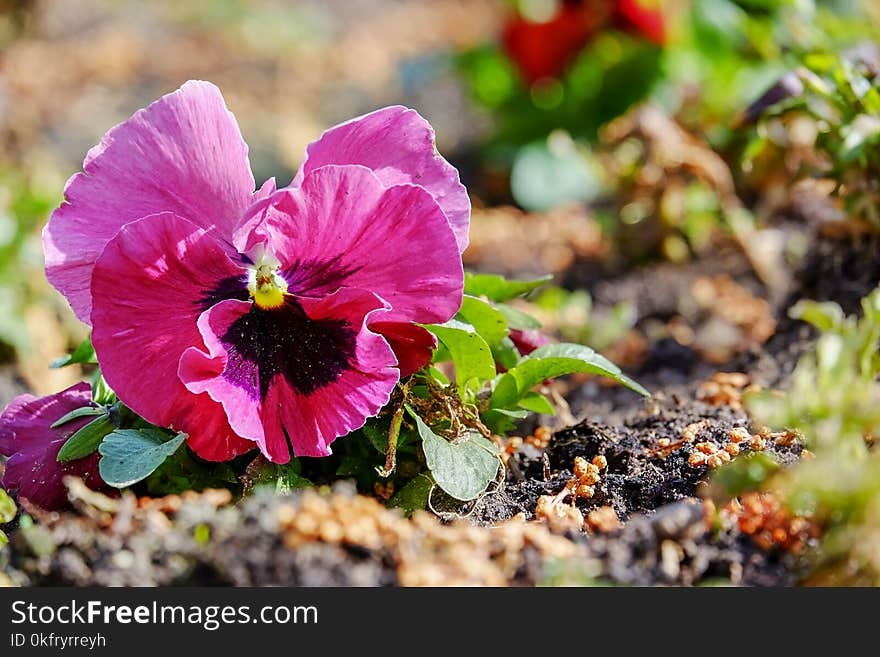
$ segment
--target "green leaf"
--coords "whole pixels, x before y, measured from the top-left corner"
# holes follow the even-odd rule
[[[462,501],[472,500],[482,493],[496,477],[500,463],[497,450],[494,444],[475,431],[469,431],[451,443],[434,433],[417,414],[408,408],[410,414],[416,422],[427,464],[433,478],[440,487],[451,496]]]
[[[5,524],[13,520],[17,512],[16,504],[4,489],[0,488],[0,524]]]
[[[299,462],[295,463],[281,464],[275,464],[276,475],[275,490],[278,495],[286,494],[296,489],[312,487],[315,485],[309,480],[299,474]]]
[[[360,454],[344,453],[335,473],[336,477],[352,477],[369,468]]]
[[[486,413],[491,414],[496,414],[516,420],[525,419],[530,413],[525,409],[516,409],[498,408],[496,409],[491,409]]]
[[[429,496],[434,484],[430,476],[423,474],[419,474],[402,487],[389,501],[386,505],[389,507],[402,509],[408,517],[415,511],[425,509],[427,506]]]
[[[759,452],[741,456],[719,468],[713,473],[712,480],[713,491],[720,491],[728,500],[730,496],[737,496],[747,491],[757,490],[773,473],[780,469],[780,463],[767,453]]]
[[[382,454],[386,454],[388,447],[390,424],[389,417],[376,417],[368,419],[364,426],[362,427],[362,431],[370,443],[376,450]]]
[[[506,434],[516,428],[516,421],[524,419],[529,416],[529,411],[522,409],[508,409],[500,408],[498,409],[489,409],[481,414],[481,419],[486,426],[494,433],[500,435]]]
[[[497,345],[508,335],[508,323],[503,314],[484,301],[473,296],[465,295],[458,315],[461,320],[472,325],[478,334],[491,346]]]
[[[445,345],[441,342],[439,342],[436,348],[432,357],[432,363],[440,363],[450,361],[452,358],[451,354]]]
[[[456,381],[461,394],[468,386],[469,382],[476,379],[480,384],[484,381],[493,379],[496,373],[494,361],[490,348],[484,339],[477,334],[472,326],[455,320],[451,320],[441,325],[426,325],[425,328],[434,334],[447,348],[450,352],[456,373]]]
[[[295,489],[313,486],[312,482],[300,475],[302,467],[299,459],[293,458],[286,464],[279,464],[273,463],[258,456],[248,467],[248,472],[251,477],[255,489],[270,490],[277,494],[285,494]],[[258,468],[253,467],[258,464]]]
[[[519,401],[519,407],[535,413],[550,415],[555,415],[555,408],[544,395],[536,392],[530,391],[525,394]]]
[[[839,329],[845,324],[846,317],[841,307],[833,302],[818,302],[806,300],[801,300],[789,309],[789,316],[810,323],[821,331],[826,332]]]
[[[433,366],[429,366],[427,374],[431,377],[437,382],[444,386],[449,384],[449,380],[443,372]]]
[[[577,372],[597,374],[609,377],[645,396],[651,395],[642,386],[622,373],[618,367],[591,349],[581,345],[565,343],[542,346],[523,359],[519,364],[503,375],[496,385],[491,398],[490,408],[511,408],[517,405],[533,387],[548,379]]]
[[[106,483],[117,488],[122,488],[133,485],[149,476],[171,455],[182,445],[187,435],[182,432],[171,438],[164,432],[157,429],[118,429],[107,435],[98,450],[102,456],[99,465],[100,476]]]
[[[518,401],[525,395],[525,389],[521,395],[517,378],[514,374],[510,374],[517,368],[509,368],[507,373],[503,374],[496,382],[490,400],[490,409],[494,410],[505,409],[512,410],[518,405]]]
[[[75,419],[83,417],[103,415],[108,412],[103,407],[89,406],[83,406],[68,413],[50,425],[50,428],[57,428]]]
[[[483,296],[493,301],[499,302],[522,296],[552,280],[552,276],[548,275],[537,279],[527,280],[509,280],[499,275],[489,274],[476,274],[466,271],[464,290],[466,294],[477,296]]]
[[[91,341],[90,335],[70,354],[52,361],[49,367],[55,369],[68,366],[74,364],[95,364],[97,361]]]
[[[768,141],[766,137],[756,134],[747,144],[740,159],[744,163],[752,163],[768,145]]]
[[[118,399],[114,391],[110,388],[99,369],[95,373],[92,380],[92,398],[95,403],[102,405],[107,405],[115,403]]]
[[[227,488],[237,495],[241,488],[239,472],[249,456],[239,457],[233,461],[220,463],[204,461],[194,453],[185,445],[168,458],[154,471],[146,482],[147,491],[150,495],[159,496],[182,493],[188,490],[200,492],[208,488]]]
[[[521,355],[513,342],[509,337],[505,337],[499,344],[492,347],[493,358],[497,363],[507,369],[514,367],[519,362]]]
[[[844,143],[838,153],[839,159],[845,163],[854,160],[862,153],[865,148],[876,144],[876,140],[880,137],[880,117],[871,116],[862,114],[856,117],[849,125],[842,127],[841,132],[844,137]]]
[[[64,462],[83,458],[95,452],[105,437],[116,429],[109,414],[105,411],[102,415],[81,428],[68,438],[57,455],[57,461]]]
[[[495,308],[503,315],[507,322],[508,326],[512,329],[525,330],[538,329],[542,327],[541,322],[534,317],[512,306],[501,303],[497,303]]]
[[[871,86],[862,99],[862,103],[867,111],[872,115],[876,115],[880,114],[880,92],[876,86]]]

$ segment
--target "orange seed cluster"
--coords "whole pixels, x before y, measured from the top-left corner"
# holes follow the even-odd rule
[[[704,429],[708,428],[712,425],[709,420],[704,419],[698,422],[692,423],[686,426],[682,434],[682,442],[691,443],[695,442],[699,435]]]
[[[540,450],[546,449],[552,437],[552,430],[544,426],[538,426],[533,433],[524,439],[518,436],[511,436],[504,440],[501,451],[501,457],[506,466],[509,457],[521,448],[523,444],[529,444]]]
[[[801,554],[810,539],[818,537],[819,529],[815,523],[802,516],[792,515],[783,505],[775,494],[767,492],[751,492],[743,495],[739,501],[734,500],[725,507],[725,513],[735,521],[740,531],[751,536],[756,545],[765,550],[777,548],[796,554]]]
[[[694,451],[688,456],[688,464],[693,467],[699,467],[705,465],[713,469],[721,466],[740,454],[744,446],[755,452],[765,450],[770,442],[778,446],[790,446],[799,438],[798,434],[790,431],[773,431],[767,427],[762,427],[757,433],[753,434],[743,427],[734,427],[728,431],[729,443],[720,445],[712,441],[703,441],[694,443]],[[701,422],[686,426],[683,440],[673,447],[681,446],[685,443],[694,441],[700,431],[705,425]]]
[[[573,470],[575,478],[569,482],[568,486],[574,489],[575,493],[575,499],[579,497],[589,499],[595,495],[595,486],[601,479],[600,471],[607,468],[607,460],[605,456],[601,455],[597,455],[591,462],[584,458],[579,456],[575,458]]]
[[[548,445],[552,437],[552,432],[550,428],[544,426],[540,426],[535,429],[533,433],[525,438],[525,442],[539,449],[545,449]]]
[[[743,397],[746,393],[760,389],[757,385],[750,385],[749,375],[738,372],[718,372],[709,379],[701,384],[697,392],[697,399],[715,406],[728,406],[735,409],[741,409],[743,405]]]

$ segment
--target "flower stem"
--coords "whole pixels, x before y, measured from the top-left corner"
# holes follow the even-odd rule
[[[392,418],[388,436],[388,445],[386,453],[386,461],[383,469],[379,471],[380,476],[386,478],[390,476],[396,468],[396,454],[399,436],[410,387],[411,379],[400,385],[402,396],[401,401]]]

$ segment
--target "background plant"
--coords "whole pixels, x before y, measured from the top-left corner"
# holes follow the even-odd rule
[[[799,67],[785,76],[764,95],[748,112],[758,118],[756,132],[744,156],[746,168],[763,170],[781,164],[789,173],[793,181],[814,178],[827,179],[829,193],[838,200],[846,217],[867,223],[875,231],[880,225],[880,147],[880,90],[877,85],[880,72],[880,50],[876,44],[867,42],[842,54],[821,50],[808,53],[801,58]]]
[[[876,585],[880,582],[880,562],[877,557],[880,544],[880,453],[875,436],[880,435],[880,353],[880,290],[875,290],[862,301],[862,317],[846,316],[836,303],[801,302],[790,310],[793,317],[807,321],[821,331],[814,348],[800,359],[785,392],[772,391],[750,396],[747,406],[756,423],[796,430],[811,453],[794,465],[783,469],[763,456],[736,460],[715,479],[725,490],[738,494],[755,487],[780,495],[792,514],[810,517],[824,529],[819,548],[809,555],[809,581],[816,583]]]

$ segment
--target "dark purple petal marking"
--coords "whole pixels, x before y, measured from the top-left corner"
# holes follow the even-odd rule
[[[247,301],[250,297],[248,289],[248,274],[228,277],[219,281],[213,289],[204,291],[204,293],[196,302],[197,307],[204,311],[209,309],[220,302],[229,299]]]
[[[251,310],[231,324],[220,340],[227,352],[228,358],[223,377],[232,384],[246,391],[253,400],[265,399],[271,380],[277,375],[283,376],[294,390],[306,396],[334,382],[348,369],[355,355],[357,331],[344,321],[329,319],[311,320],[297,304],[289,300],[278,310],[264,310],[255,305]]]
[[[283,269],[280,274],[288,284],[291,293],[307,296],[309,292],[318,288],[326,293],[332,292],[343,286],[346,278],[360,270],[363,266],[346,265],[340,262],[343,256],[339,256],[323,261],[298,261]]]

